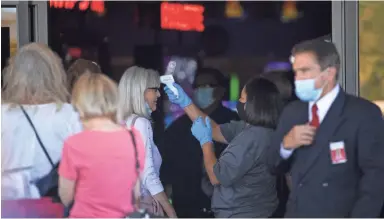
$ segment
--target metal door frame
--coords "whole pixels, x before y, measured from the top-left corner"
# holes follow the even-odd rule
[[[18,44],[18,48],[22,47],[22,46],[31,42],[38,42],[48,44],[48,1],[1,1],[1,7],[5,6],[16,7],[17,19],[17,30]],[[34,30],[31,30],[31,21],[35,22],[33,23]],[[32,37],[31,31],[33,31],[34,40]],[[30,8],[33,8],[33,13],[32,14]]]
[[[358,7],[358,1],[332,1],[332,40],[336,45],[341,57],[340,83],[346,92],[355,95],[359,95],[359,33],[358,24],[359,20]]]

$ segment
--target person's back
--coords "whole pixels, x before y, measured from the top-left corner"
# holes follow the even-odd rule
[[[90,217],[105,218],[123,218],[134,211],[132,197],[139,195],[134,193],[134,188],[138,183],[138,177],[144,165],[144,146],[138,131],[132,128],[133,140],[130,132],[117,122],[116,116],[118,101],[118,92],[116,83],[101,73],[86,72],[80,76],[74,86],[72,96],[72,104],[79,114],[83,125],[84,131],[66,139],[59,168],[59,195],[62,203],[66,206],[71,207],[69,215],[72,218],[86,218]]]
[[[19,106],[11,107],[7,104],[2,104],[2,162],[2,187],[4,192],[1,196],[6,199],[33,198],[41,197],[33,183],[26,183],[36,181],[49,173],[52,167],[42,149],[30,124]],[[71,135],[81,130],[81,125],[77,114],[69,103],[60,107],[53,103],[51,104],[31,105],[23,106],[36,129],[49,155],[54,163],[59,162],[61,155],[64,140]]]
[[[63,161],[60,167],[60,175],[69,179],[76,179],[76,193],[74,199],[74,204],[69,217],[81,218],[90,217],[97,217],[102,218],[106,217],[113,218],[121,218],[134,210],[132,204],[132,191],[137,178],[136,176],[135,155],[134,148],[128,130],[124,130],[109,132],[91,130],[82,132],[71,137],[65,142],[63,157]],[[138,132],[134,131],[137,144],[138,153],[141,157],[144,152],[144,148]]]
[[[71,105],[67,103],[69,94],[66,85],[66,75],[59,57],[44,44],[33,43],[22,46],[9,61],[7,66],[2,73],[4,77],[4,85],[2,89],[2,185],[2,199],[11,199],[38,198],[42,195],[34,184],[52,170],[52,166],[37,139],[35,132],[20,108],[22,106],[32,121],[42,142],[53,162],[57,163],[60,159],[64,140],[69,136],[81,130],[81,125],[77,114]],[[55,181],[52,185],[44,185],[54,187]]]
[[[246,170],[238,169],[238,172],[245,174],[240,177],[226,176],[227,179],[223,178],[221,184],[215,186],[212,201],[212,209],[216,212],[215,217],[264,217],[272,214],[276,208],[278,203],[276,193],[275,182],[276,178],[269,172],[265,155],[272,139],[274,131],[273,129],[259,126],[247,125],[244,121],[240,121],[222,125],[221,129],[223,136],[231,142],[227,149],[223,152],[222,156],[217,163],[221,164],[221,159],[231,156],[238,158],[242,157],[242,161],[236,161],[237,163],[246,164],[250,168]],[[223,167],[222,170],[217,169],[222,174],[228,174]],[[229,181],[225,183],[224,179]]]

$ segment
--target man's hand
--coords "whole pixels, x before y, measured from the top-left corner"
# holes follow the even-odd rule
[[[313,141],[316,132],[316,128],[308,124],[303,124],[305,125],[297,125],[292,128],[284,138],[283,141],[283,147],[286,149],[295,149],[300,147],[304,145],[311,145]]]

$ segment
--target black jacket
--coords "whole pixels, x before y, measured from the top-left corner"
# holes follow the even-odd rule
[[[384,122],[380,109],[372,103],[363,99],[349,95],[340,89],[339,93],[317,131],[313,145],[298,148],[288,160],[283,160],[279,151],[284,136],[295,125],[308,123],[308,103],[296,101],[286,107],[281,117],[275,136],[273,144],[268,154],[268,160],[269,166],[273,172],[277,173],[286,167],[287,162],[290,162],[290,172],[292,176],[292,189],[287,206],[286,217],[334,217],[338,218],[347,217],[378,217],[384,200]],[[332,165],[330,153],[330,142],[344,142],[347,159],[346,163]]]

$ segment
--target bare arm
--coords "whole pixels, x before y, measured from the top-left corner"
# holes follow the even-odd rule
[[[195,121],[200,115],[203,119],[204,118],[208,116],[202,112],[196,105],[192,103],[186,107],[184,109],[185,112],[192,121]],[[212,134],[212,138],[216,141],[218,142],[227,144],[228,143],[225,139],[221,132],[220,127],[216,122],[211,119]]]
[[[59,175],[58,186],[58,193],[60,198],[62,202],[65,206],[69,206],[73,203],[75,194],[76,184],[76,183],[78,176],[76,165],[71,152],[72,152],[70,145],[68,145],[65,140],[61,160],[58,171]]]
[[[157,200],[160,204],[167,215],[168,217],[173,218],[177,218],[177,217],[176,213],[174,209],[170,203],[166,194],[164,191],[161,192],[155,195],[153,195],[153,198]]]
[[[213,144],[210,142],[203,144],[203,149],[204,163],[206,171],[212,185],[216,185],[220,183],[219,182],[215,175],[213,168],[216,163],[217,163],[217,159],[213,149]]]
[[[72,180],[70,180],[60,176],[59,179],[59,186],[58,190],[59,196],[62,202],[65,206],[68,206],[73,202],[75,193],[75,186],[76,182]]]
[[[134,190],[134,194],[135,204],[138,209],[139,207],[140,200],[141,194],[140,190],[141,188],[141,181],[138,179],[135,185]]]

